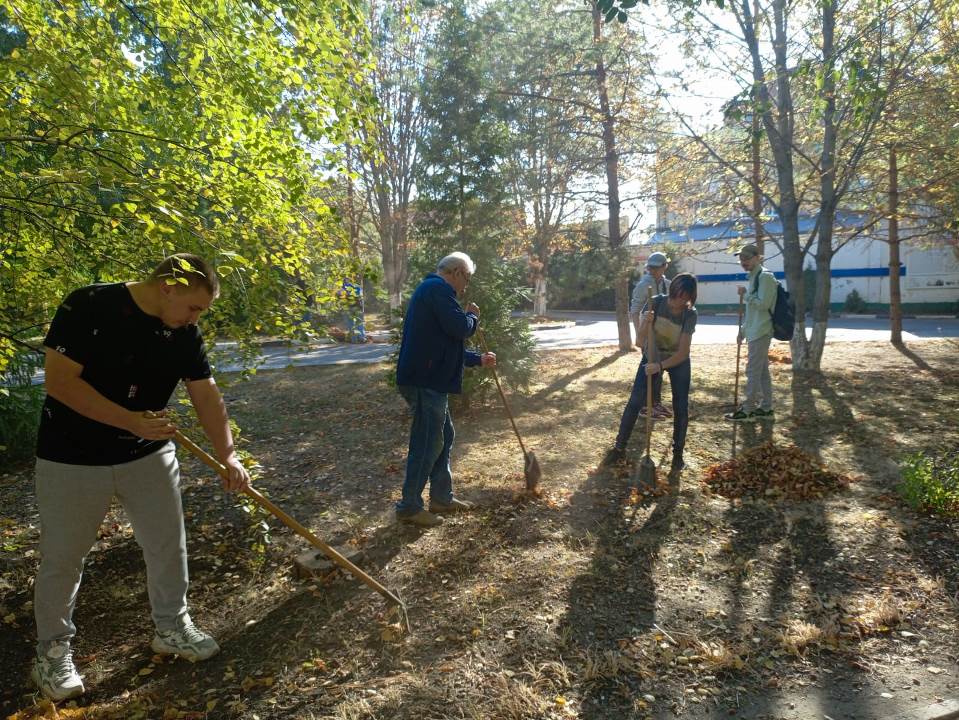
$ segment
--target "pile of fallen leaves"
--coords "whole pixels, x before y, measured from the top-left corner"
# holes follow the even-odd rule
[[[770,348],[768,352],[768,359],[770,363],[789,364],[793,363],[789,351],[776,348]]]
[[[703,482],[709,491],[730,498],[755,497],[780,497],[798,500],[812,499],[842,489],[854,480],[851,476],[830,471],[817,459],[794,445],[784,446],[769,442],[747,450],[734,459],[710,466],[704,471]]]

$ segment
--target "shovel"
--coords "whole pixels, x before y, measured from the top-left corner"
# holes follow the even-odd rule
[[[513,414],[494,367],[490,368],[498,391],[524,456],[524,471],[526,492],[535,493],[542,477],[542,472],[537,459],[532,450],[527,451],[514,419]],[[485,352],[489,352],[484,331],[478,330],[481,343]]]
[[[332,561],[392,603],[399,609],[408,633],[409,623],[406,607],[400,598],[334,549],[318,538],[313,533],[290,516],[252,487],[247,487],[243,492],[261,506],[325,554]],[[174,435],[176,442],[185,447],[200,460],[218,473],[222,478],[227,479],[229,474],[225,466],[207,453],[177,429]]]
[[[654,487],[657,479],[657,467],[650,454],[652,425],[653,391],[653,379],[652,375],[647,374],[646,379],[647,384],[646,411],[645,456],[640,460],[638,479],[640,484],[649,487]],[[651,325],[647,330],[647,338],[646,347],[647,365],[657,354],[655,336]],[[652,310],[652,286],[648,290],[647,307],[648,311]]]

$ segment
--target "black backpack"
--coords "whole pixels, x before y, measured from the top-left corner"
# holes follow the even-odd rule
[[[776,301],[771,312],[774,339],[782,341],[788,341],[792,339],[795,327],[795,308],[789,294],[780,282],[776,279],[777,292]],[[761,272],[756,278],[753,292],[758,292],[758,285]]]

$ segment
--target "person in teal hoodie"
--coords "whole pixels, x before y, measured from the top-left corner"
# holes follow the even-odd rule
[[[774,420],[772,405],[772,386],[769,368],[768,351],[773,334],[772,313],[777,297],[777,284],[774,274],[761,265],[763,258],[756,245],[751,243],[744,246],[738,254],[742,268],[747,271],[747,284],[738,288],[739,295],[744,298],[745,310],[744,322],[736,341],[741,344],[745,340],[748,344],[748,358],[745,372],[746,378],[745,398],[741,407],[725,415],[726,419],[738,422],[753,422],[759,420]]]
[[[480,309],[472,302],[463,309],[456,298],[466,290],[476,266],[466,253],[454,252],[440,261],[435,272],[426,276],[411,296],[404,323],[396,376],[398,390],[407,402],[413,415],[402,498],[395,506],[398,521],[430,528],[442,522],[441,514],[467,511],[473,505],[453,496],[450,454],[454,438],[454,428],[449,410],[448,395],[461,393],[464,366],[495,367],[497,358],[493,352],[479,353],[466,350],[465,341],[474,335],[479,325]],[[425,509],[422,494],[429,482],[429,510]]]

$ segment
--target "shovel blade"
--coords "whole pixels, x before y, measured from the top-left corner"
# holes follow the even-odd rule
[[[542,477],[542,472],[535,454],[531,451],[526,453],[524,460],[524,473],[527,491],[535,491],[538,487],[540,481]]]
[[[641,459],[639,466],[638,481],[641,486],[653,487],[656,485],[657,477],[657,468],[655,462],[648,454]]]

